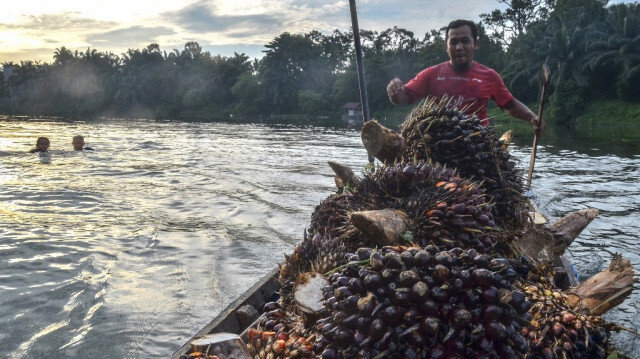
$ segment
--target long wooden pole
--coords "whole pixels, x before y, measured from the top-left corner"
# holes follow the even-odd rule
[[[550,71],[548,65],[544,63],[542,70],[543,80],[541,97],[538,112],[538,125],[542,120],[542,116],[544,105],[544,100],[549,82],[550,76]],[[526,186],[525,188],[527,192],[530,192],[531,181],[535,160],[537,149],[538,137],[536,133],[534,133],[534,138],[532,148]]]
[[[362,53],[359,30],[355,0],[349,0],[353,34],[356,57],[356,61],[358,73],[361,106],[363,110],[363,122],[365,123],[370,120],[370,115],[368,98]],[[374,156],[370,155],[368,157],[370,163],[373,164],[374,160]]]

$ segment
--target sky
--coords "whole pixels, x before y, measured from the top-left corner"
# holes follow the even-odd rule
[[[234,52],[243,53],[252,58],[260,58],[265,45],[284,32],[300,34],[315,30],[328,34],[335,30],[347,31],[352,27],[348,0],[92,0],[8,0],[0,4],[0,63],[30,60],[51,63],[56,50],[63,46],[72,51],[84,51],[88,48],[120,55],[130,49],[142,49],[152,43],[157,43],[162,51],[182,50],[187,42],[194,41],[213,55],[233,56]],[[452,20],[460,18],[480,21],[479,15],[505,6],[494,0],[356,0],[359,29],[381,31],[396,26],[412,31],[419,38],[432,29],[439,29]],[[625,1],[613,0],[609,4]]]

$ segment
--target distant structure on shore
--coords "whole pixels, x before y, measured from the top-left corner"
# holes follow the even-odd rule
[[[364,121],[362,107],[360,102],[348,102],[343,106],[343,110],[342,119],[349,127],[361,127]]]

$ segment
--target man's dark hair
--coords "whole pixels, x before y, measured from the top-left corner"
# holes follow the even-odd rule
[[[451,22],[449,24],[446,29],[445,37],[445,41],[449,40],[448,39],[448,30],[458,28],[466,25],[467,27],[468,25],[471,30],[472,36],[475,42],[477,42],[477,27],[475,23],[473,21],[467,20],[458,19]]]

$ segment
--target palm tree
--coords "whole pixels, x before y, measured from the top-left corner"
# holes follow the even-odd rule
[[[569,80],[573,80],[580,87],[586,87],[589,79],[587,75],[583,70],[581,64],[585,55],[586,40],[585,33],[598,26],[601,20],[598,13],[587,7],[578,7],[562,12],[555,12],[546,23],[540,23],[532,26],[526,34],[514,40],[509,50],[510,64],[507,69],[512,82],[522,84],[525,79],[531,85],[538,82],[541,67],[543,63],[548,63],[552,73],[551,84],[552,89]]]
[[[64,46],[61,47],[56,49],[53,56],[54,60],[54,64],[62,66],[72,62],[76,59],[78,55],[78,51],[76,50],[75,54],[68,49]]]
[[[613,68],[617,75],[617,85],[618,95],[623,98],[640,98],[636,91],[640,84],[640,6],[637,2],[632,4],[621,4],[610,6],[606,20],[602,27],[593,28],[588,34],[589,40],[587,44],[584,68],[596,73],[604,68]]]
[[[544,24],[539,24],[530,27],[527,33],[513,40],[507,52],[507,65],[504,72],[504,78],[507,85],[511,90],[515,96],[524,101],[528,102],[536,100],[539,92],[538,87],[540,76],[540,69],[547,59],[547,43],[545,39],[548,29]]]

